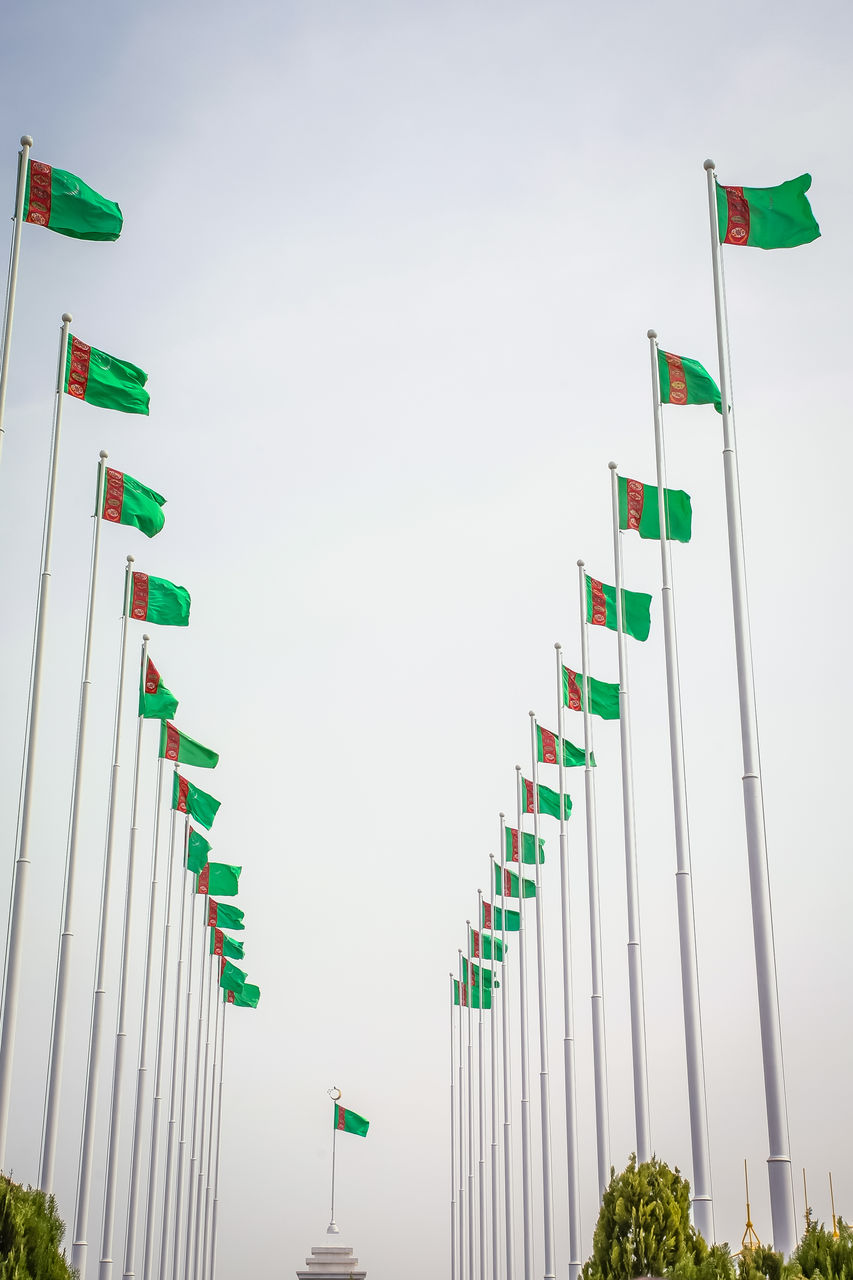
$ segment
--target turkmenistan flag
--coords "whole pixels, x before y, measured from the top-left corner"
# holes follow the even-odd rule
[[[191,826],[188,833],[186,866],[188,870],[197,875],[201,872],[208,861],[208,855],[212,847],[210,842]]]
[[[612,630],[618,630],[617,615],[616,588],[586,575],[587,621],[593,625],[604,626]],[[622,588],[622,620],[624,633],[644,642],[649,636],[651,594],[636,592]]]
[[[161,677],[149,656],[144,671],[140,671],[140,686],[138,715],[144,718],[167,719],[174,715],[178,706],[178,700],[164,684]]]
[[[538,812],[560,818],[560,797],[559,793],[539,783],[538,788]],[[534,813],[534,793],[533,782],[522,777],[522,813]],[[572,802],[569,794],[563,793],[563,817],[569,818],[572,811]]]
[[[536,724],[537,738],[537,758],[539,762],[544,763],[559,764],[558,750],[560,742],[562,742],[563,767],[576,767],[585,766],[585,749],[576,746],[564,738],[562,740],[555,734]],[[591,766],[595,766],[594,753],[591,753]]]
[[[117,203],[102,196],[74,174],[31,159],[28,166],[23,205],[23,220],[73,238],[96,241],[117,241],[122,229],[123,216]]]
[[[243,867],[213,862],[208,862],[198,875],[196,892],[200,894],[214,893],[221,896],[235,896],[239,889],[239,878]]]
[[[231,904],[220,903],[209,896],[207,918],[206,922],[208,926],[236,930],[242,930],[246,927],[243,922],[244,918],[243,910]]]
[[[637,531],[641,538],[660,540],[658,487],[620,476],[618,480],[619,529]],[[664,488],[664,501],[667,539],[686,543],[690,541],[692,530],[692,509],[690,495],[683,491]]]
[[[776,186],[765,188],[736,187],[716,185],[719,236],[721,243],[766,249],[789,248],[811,242],[820,236],[820,229],[814,217],[806,193],[811,187],[811,176],[807,173]]]
[[[589,688],[589,712],[606,720],[619,719],[619,683],[610,683],[597,680],[591,677],[587,677]],[[583,711],[582,687],[584,683],[582,675],[563,666],[563,691],[564,705],[573,710]]]
[[[463,956],[462,960],[463,968],[463,980],[465,984],[473,988],[478,988],[481,984],[487,989],[501,985],[494,978],[492,969],[470,962]]]
[[[454,1005],[459,1006],[461,1001],[462,1007],[468,1007],[468,994],[465,985],[460,983],[458,979],[453,979],[454,995]]]
[[[369,1121],[351,1110],[345,1109],[335,1102],[334,1109],[334,1129],[355,1134],[361,1136],[366,1136],[369,1128]]]
[[[661,399],[662,404],[686,405],[712,403],[717,411],[721,412],[721,394],[714,380],[704,367],[695,360],[658,349],[658,364]]]
[[[535,838],[533,834],[524,832],[519,833],[517,829],[507,826],[505,830],[505,859],[509,862],[519,862],[519,852],[521,852],[521,862],[532,865],[536,861],[535,848]],[[539,863],[545,862],[544,846],[544,838],[539,837]]]
[[[482,928],[491,930],[496,933],[520,931],[520,914],[516,911],[495,906],[487,901],[482,902]]]
[[[239,990],[223,990],[223,998],[225,1003],[232,1004],[239,1007],[257,1008],[260,996],[260,987],[254,984],[244,983]]]
[[[486,931],[481,932],[470,926],[469,930],[470,936],[469,944],[472,957],[494,960],[500,962],[504,961],[506,945],[501,939]]]
[[[186,813],[208,829],[211,827],[221,803],[209,794],[196,787],[176,771],[174,776],[172,808],[180,812]]]
[[[69,332],[67,342],[64,390],[71,396],[96,406],[127,413],[149,415],[150,394],[144,389],[148,376],[141,368],[84,343]]]
[[[212,927],[209,931],[209,954],[232,959],[239,959],[244,958],[244,946],[243,942],[231,938],[220,929]]]
[[[191,601],[189,593],[183,586],[178,586],[164,579],[134,571],[132,575],[131,606],[130,616],[139,621],[148,621],[162,625],[185,626],[189,623]]]
[[[205,768],[215,768],[219,760],[218,753],[202,745],[177,729],[171,722],[164,720],[161,727],[159,754],[160,758],[188,765]]]
[[[138,528],[149,538],[155,536],[163,527],[165,519],[162,509],[166,501],[164,497],[127,474],[107,467],[101,514],[104,520]]]
[[[494,867],[495,877],[495,893],[505,897],[520,897],[519,876],[507,868],[503,867],[496,863]],[[536,885],[534,880],[522,876],[521,881],[523,888],[523,898],[536,897]]]
[[[242,987],[246,980],[247,974],[222,956],[221,962],[219,984],[221,988],[228,990],[238,990]]]

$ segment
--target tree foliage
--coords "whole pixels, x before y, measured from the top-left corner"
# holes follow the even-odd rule
[[[792,1257],[792,1264],[796,1264],[797,1271],[809,1280],[853,1280],[853,1230],[839,1218],[838,1223],[838,1239],[822,1224],[813,1223],[808,1227]]]
[[[71,1270],[61,1247],[66,1227],[57,1214],[54,1198],[36,1189],[22,1187],[0,1174],[0,1280],[73,1280],[78,1274]]]

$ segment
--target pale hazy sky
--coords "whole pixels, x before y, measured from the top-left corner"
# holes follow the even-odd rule
[[[5,207],[11,208],[18,135],[34,134],[34,157],[71,170],[123,205],[126,229],[117,245],[81,244],[26,227],[0,488],[3,689],[0,701],[0,867],[11,868],[59,315],[70,309],[79,337],[150,370],[150,420],[69,403],[64,423],[24,987],[8,1164],[18,1178],[36,1179],[82,636],[96,454],[168,496],[166,530],[151,544],[133,530],[104,529],[75,960],[56,1194],[67,1220],[73,1208],[124,558],[192,590],[189,630],[152,629],[151,656],[181,701],[178,724],[222,753],[217,773],[197,780],[224,802],[212,835],[218,859],[242,864],[248,971],[264,992],[258,1011],[234,1011],[227,1049],[219,1276],[292,1275],[328,1220],[331,1083],[371,1122],[370,1137],[339,1142],[338,1220],[374,1280],[393,1280],[400,1250],[416,1247],[415,1277],[448,1274],[448,974],[497,845],[498,811],[514,804],[514,764],[529,761],[528,709],[554,728],[554,640],[579,663],[575,559],[612,582],[607,461],[648,482],[654,478],[646,333],[716,369],[703,159],[714,156],[722,182],[767,186],[809,170],[822,239],[794,252],[730,251],[726,267],[792,1151],[798,1194],[805,1165],[814,1211],[827,1218],[830,1168],[840,1212],[853,1214],[850,1006],[849,666],[850,282],[850,9],[836,2],[579,6],[538,0],[164,4],[36,3],[6,13],[0,79]],[[769,1238],[765,1126],[740,781],[739,740],[718,415],[704,407],[666,413],[669,482],[693,495],[694,542],[674,550],[717,1234],[738,1244],[743,1230],[742,1159],[749,1157],[754,1223]],[[651,640],[630,652],[653,1148],[690,1171],[657,547],[634,539],[624,544],[626,585],[655,592]],[[633,1148],[617,726],[602,724],[596,738],[612,1153],[620,1168]],[[576,776],[570,840],[585,1257],[596,1217],[582,776]],[[559,1274],[567,1262],[556,823],[543,820]],[[133,1043],[143,974],[144,874],[133,942]],[[146,728],[144,850],[148,852],[157,730]],[[616,679],[615,637],[591,636],[594,674]],[[119,849],[125,856],[132,733],[126,733]],[[90,1240],[96,1256],[102,1183],[95,1182]],[[123,873],[118,872],[111,944],[116,955]]]

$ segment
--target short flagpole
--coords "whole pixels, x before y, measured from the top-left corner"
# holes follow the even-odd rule
[[[46,1089],[39,1178],[39,1187],[48,1194],[53,1192],[56,1145],[64,1056],[68,987],[73,934],[73,915],[79,829],[79,819],[89,695],[91,684],[91,654],[101,526],[101,518],[107,454],[103,449],[100,453],[95,506],[78,720],[63,896],[63,920],[58,952],[48,1073]]]
[[[584,561],[579,558],[580,625],[582,658],[583,714],[585,761],[585,795],[591,966],[591,1002],[598,1185],[599,1204],[610,1179],[609,1110],[601,933],[595,780],[595,770],[592,762],[593,748],[592,720],[589,705],[589,663],[585,587]]]
[[[541,1148],[543,1175],[543,1222],[545,1269],[545,1280],[555,1280],[550,1099],[550,1091],[544,939],[544,924],[539,846],[538,758],[536,733],[537,725],[535,714],[530,711],[531,738],[531,764],[533,791],[534,871],[536,890],[535,903],[539,1024]],[[519,873],[522,868],[520,848]]]
[[[637,1158],[638,1165],[651,1158],[645,1017],[633,781],[633,774],[626,644],[623,610],[623,577],[618,504],[618,480],[616,463],[610,462],[611,488],[619,675],[620,744],[621,748],[623,814],[626,872],[628,935],[628,962]]]
[[[503,976],[504,984],[501,990],[502,1076],[503,1084],[504,1185],[505,1243],[506,1280],[514,1280],[514,1236],[511,1121],[511,1073],[508,978],[508,966],[505,960]],[[505,814],[500,812],[500,849],[502,854],[505,847]],[[506,956],[506,924],[504,903],[501,920],[502,925],[501,938]],[[494,858],[492,858],[492,895],[494,899]]]
[[[533,1266],[532,1221],[532,1182],[529,1082],[529,1060],[526,963],[526,937],[524,903],[521,881],[521,863],[519,863],[519,983],[521,1086],[522,1203],[523,1280],[532,1280]],[[520,846],[523,842],[521,767],[516,765],[517,826]],[[503,904],[506,911],[506,897],[502,896]]]
[[[84,1276],[88,1247],[87,1236],[91,1192],[92,1158],[94,1143],[106,992],[108,926],[116,827],[124,680],[127,645],[127,626],[130,610],[133,556],[127,556],[124,601],[121,626],[120,657],[117,684],[106,838],[103,863],[94,985],[88,1049],[87,1073],[76,1194],[74,1236],[72,1247],[72,1267]]]
[[[741,511],[741,502],[732,401],[723,266],[717,219],[714,161],[704,161],[707,176],[723,434],[723,457],[743,761],[743,783],[748,857],[769,1146],[768,1166],[774,1247],[788,1257],[795,1246],[797,1239],[778,991],[756,708]]]
[[[218,1214],[220,1161],[221,1147],[223,1079],[224,1069],[224,1052],[227,1003],[222,1008],[222,1021],[220,1055],[220,1067],[218,1087],[217,1114],[217,1128],[213,1208],[212,1213],[209,1278],[206,1280],[215,1280]]]
[[[5,1167],[6,1145],[18,1011],[27,891],[30,865],[30,832],[34,799],[35,767],[51,567],[55,500],[60,437],[64,396],[67,342],[72,316],[66,312],[62,318],[49,468],[31,673],[17,852],[9,917],[2,1019],[0,1026],[0,1168]]]
[[[493,981],[490,1026],[490,1106],[491,1158],[491,1234],[492,1268],[494,1280],[500,1276],[499,1229],[499,1180],[497,1100],[498,1080],[498,1068],[496,1044],[497,992]],[[495,949],[492,917],[489,929],[491,960],[495,966]],[[482,939],[483,933],[482,892],[481,894],[478,928]],[[494,856],[490,854],[490,884],[494,886]],[[504,985],[504,973],[501,969],[501,993]]]
[[[472,963],[470,940],[470,921],[468,921],[468,1005],[467,1028],[467,1113],[468,1135],[467,1185],[468,1193],[468,1268],[470,1280],[474,1280],[476,1250],[474,1172],[474,1123],[472,1014],[472,1001],[475,984]]]
[[[165,1054],[165,1022],[168,993],[168,976],[171,941],[173,903],[172,882],[175,855],[174,848],[174,837],[176,826],[176,811],[173,807],[170,814],[169,847],[166,898],[166,918],[162,942],[155,1075],[150,1138],[148,1178],[145,1205],[145,1230],[143,1260],[143,1280],[152,1280],[155,1248],[154,1233],[157,1216],[155,1212],[160,1136],[160,1116],[163,1093],[163,1066]],[[178,890],[181,904],[177,940],[179,966],[182,949],[186,898],[184,886],[178,877]],[[177,1038],[181,1003],[176,998],[173,1044],[173,1056]],[[184,822],[183,850],[185,862],[189,828],[189,817]]]
[[[455,1085],[455,1056],[454,1033],[454,981],[452,971],[450,975],[450,1081],[451,1187],[450,1212],[451,1272],[451,1280],[457,1280],[457,1216],[456,1193],[456,1120]]]
[[[217,957],[209,957],[208,976],[208,992],[206,1022],[206,1040],[201,1085],[203,1091],[201,1121],[199,1133],[195,1217],[193,1241],[192,1271],[190,1271],[189,1250],[187,1260],[186,1275],[188,1280],[190,1276],[198,1280],[200,1260],[200,1247],[203,1203],[205,1146],[208,1121],[207,1110],[208,1088],[208,1069],[210,1061],[211,1033],[211,1008],[213,993],[213,980]],[[202,935],[203,945],[209,936],[205,928]],[[190,1180],[190,1197],[193,1193],[192,1180]]]
[[[161,758],[158,762],[154,811],[154,823],[152,861],[152,875],[149,894],[149,905],[145,947],[145,973],[133,1127],[131,1143],[131,1167],[127,1211],[123,1280],[134,1275],[138,1205],[141,1176],[143,1140],[142,1135],[146,1079],[148,1068],[148,1049],[151,995],[152,963],[160,857],[160,819],[162,790],[165,761]],[[171,857],[167,874],[167,898],[171,887]],[[143,666],[141,680],[145,680],[145,670]]]
[[[485,1092],[484,1063],[484,1023],[483,1019],[485,998],[484,958],[480,947],[480,1004],[478,1022],[478,1142],[479,1146],[478,1155],[479,1271],[480,1280],[486,1280],[486,1183],[485,1160]],[[482,936],[480,923],[482,919],[482,891],[478,889],[478,933]],[[471,927],[469,922],[469,944],[470,946]],[[492,1004],[495,997],[492,993]]]
[[[564,742],[564,714],[562,692],[562,647],[557,643],[555,649],[557,670],[558,780],[560,815],[559,821],[562,948],[563,1007],[564,1023],[564,1068],[567,1156],[568,1223],[569,1231],[569,1280],[578,1280],[581,1267],[581,1248],[579,1170],[577,1135],[577,1110],[571,949],[571,924],[567,840],[567,822],[564,811],[565,777]]]
[[[183,1222],[182,1215],[184,1200],[184,1168],[187,1132],[189,1058],[191,1031],[191,1008],[194,965],[193,947],[195,936],[195,918],[198,913],[195,907],[195,887],[192,882],[196,878],[189,872],[190,876],[190,890],[192,894],[190,909],[190,933],[188,953],[188,971],[180,1091],[180,1115],[174,1189],[174,1234],[171,1269],[163,1274],[163,1280],[169,1275],[175,1280],[180,1280],[180,1239]],[[200,1012],[203,992],[203,978],[199,974],[199,1006]],[[200,1016],[198,1031],[200,1036]]]
[[[24,202],[30,150],[33,144],[32,136],[23,135],[20,140],[22,149],[19,155],[13,235],[6,295],[2,352],[0,356],[0,454],[2,450],[5,430],[5,406],[19,262]]]
[[[661,594],[664,632],[676,852],[676,885],[692,1155],[693,1222],[707,1242],[713,1243],[715,1235],[706,1096],[704,1057],[695,928],[689,822],[682,727],[682,715],[670,542],[667,535],[665,490],[666,476],[658,361],[657,333],[649,329],[657,481],[660,534],[662,586]]]
[[[140,714],[137,719],[131,806],[131,821],[129,838],[119,980],[118,1008],[105,1168],[106,1167],[99,1280],[110,1280],[113,1262],[112,1257],[120,1136],[121,1109],[127,1036],[127,992],[130,962],[130,944],[137,837],[138,831],[140,779],[144,717]],[[143,635],[141,655],[141,671],[145,671],[149,636]]]
[[[459,1265],[460,1277],[464,1278],[466,1274],[465,1220],[464,1199],[465,1184],[464,1179],[464,1101],[463,1078],[464,1066],[462,1009],[467,1000],[467,986],[464,981],[461,948],[458,952],[459,985],[460,995],[458,1019],[459,1060],[458,1073],[459,1154],[458,1166],[459,1190],[458,1202],[459,1224],[458,1232],[459,1244]],[[474,1280],[470,1275],[467,1280]]]
[[[214,1049],[211,1073],[210,1096],[210,1121],[207,1147],[206,1180],[204,1198],[201,1259],[200,1264],[201,1270],[195,1273],[204,1280],[208,1263],[211,1198],[213,1172],[217,1070],[218,1066],[220,1009],[224,993],[220,989],[217,983],[215,997],[216,1007],[213,1042]]]

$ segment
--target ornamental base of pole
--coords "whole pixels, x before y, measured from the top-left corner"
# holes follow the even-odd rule
[[[323,1277],[327,1280],[366,1280],[367,1272],[363,1269],[358,1269],[358,1258],[353,1256],[353,1248],[345,1246],[333,1246],[325,1245],[311,1248],[311,1257],[306,1258],[306,1267],[297,1271],[297,1280],[315,1280],[319,1277]]]

